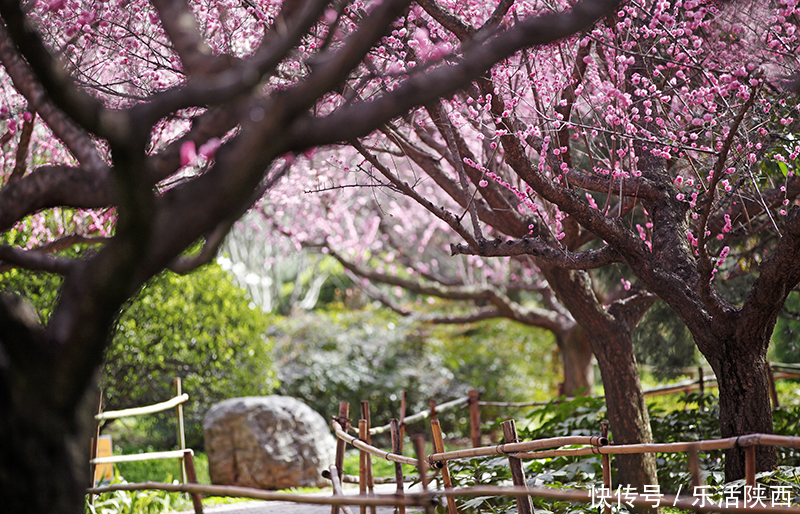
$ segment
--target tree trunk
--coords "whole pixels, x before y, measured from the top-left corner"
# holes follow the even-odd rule
[[[732,437],[755,433],[774,433],[768,375],[768,364],[765,352],[753,352],[752,348],[768,348],[765,343],[752,344],[734,340],[718,346],[724,350],[718,354],[706,355],[716,375],[719,387],[720,426],[722,438]],[[725,455],[725,481],[737,480],[745,477],[745,453],[743,448],[727,449]],[[770,471],[776,466],[777,456],[773,447],[756,447],[756,471]]]
[[[588,273],[543,267],[542,271],[561,302],[569,311],[580,326],[597,360],[603,383],[610,426],[615,442],[621,444],[652,443],[652,434],[633,348],[631,326],[635,326],[653,302],[619,304],[607,309],[600,304],[591,288]],[[623,487],[628,485],[642,493],[645,485],[658,485],[654,454],[648,454],[616,456],[620,482]],[[642,508],[638,512],[652,512],[656,509]]]
[[[4,367],[3,357],[0,350],[0,453],[0,495],[3,499],[3,511],[10,513],[78,514],[83,512],[85,488],[89,485],[89,460],[93,413],[97,403],[97,393],[91,392],[86,394],[81,404],[75,408],[54,408],[47,364],[41,363],[34,369],[21,370]]]
[[[556,334],[557,343],[563,366],[563,381],[559,389],[559,394],[571,397],[581,394],[591,394],[591,389],[594,382],[593,355],[590,342],[586,336],[585,332],[580,326],[576,325],[564,334]]]
[[[614,444],[653,443],[648,413],[642,392],[638,369],[633,351],[631,331],[621,329],[615,333],[595,333],[592,339],[593,346],[603,381],[608,415]],[[618,455],[614,457],[619,473],[619,481],[623,488],[629,484],[641,493],[644,485],[657,484],[655,455],[651,453],[635,455]]]

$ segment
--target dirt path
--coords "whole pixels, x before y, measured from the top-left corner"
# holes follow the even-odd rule
[[[331,514],[331,505],[307,504],[288,502],[271,502],[254,500],[245,502],[205,507],[204,514]],[[395,490],[394,484],[375,485],[375,493],[380,494],[392,494]],[[393,514],[396,508],[387,506],[379,506],[376,514]],[[358,494],[358,488],[351,486],[345,488],[345,495]],[[358,514],[361,510],[356,506],[350,506],[351,512]],[[422,509],[407,508],[409,514],[423,511]],[[330,492],[324,493],[313,493],[312,496],[330,496]],[[172,513],[176,514],[187,514],[185,513]],[[410,491],[407,486],[406,492]]]

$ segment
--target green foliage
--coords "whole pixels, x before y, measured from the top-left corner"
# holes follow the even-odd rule
[[[507,319],[493,319],[467,325],[437,325],[431,331],[432,343],[441,355],[445,366],[453,371],[463,381],[480,390],[482,397],[488,400],[503,401],[540,401],[552,398],[557,388],[559,377],[559,364],[552,359],[555,342],[552,332],[518,323]],[[490,419],[495,413],[487,408],[486,412]]]
[[[519,423],[518,430],[521,440],[529,440],[572,435],[596,435],[600,433],[600,422],[606,418],[603,398],[578,397],[573,399],[554,401],[533,410],[527,415],[527,422]],[[718,408],[716,396],[698,393],[681,396],[674,410],[651,409],[650,416],[655,442],[693,441],[719,438]],[[599,487],[602,482],[602,469],[600,456],[562,457],[524,461],[528,484],[566,489]],[[456,485],[491,484],[508,483],[510,476],[506,457],[452,461],[450,469]],[[692,490],[686,455],[682,453],[658,453],[657,461],[660,492],[664,494],[679,494],[684,498]],[[794,502],[800,502],[800,455],[796,450],[778,448],[780,466],[775,470],[757,475],[758,482],[769,487],[786,486]],[[724,477],[722,451],[699,452],[703,482],[712,487],[712,498],[722,498]],[[464,512],[514,512],[516,502],[508,498],[482,497],[459,503]],[[796,435],[800,424],[800,405],[774,409],[775,429],[776,434]],[[558,513],[583,512],[587,509],[565,502],[545,501],[533,498],[535,509]],[[738,488],[745,486],[742,480],[724,486]]]
[[[138,483],[157,480],[171,481],[173,477],[181,477],[181,471],[178,459],[160,459],[158,460],[152,460],[128,462],[124,462],[115,464],[115,473],[131,483]],[[208,458],[206,454],[202,452],[195,452],[194,457],[194,465],[198,483],[203,484],[211,484],[208,466]],[[152,451],[152,447],[142,449],[142,452],[148,451]],[[140,453],[135,451],[129,453]]]
[[[661,379],[669,379],[674,378],[682,373],[682,368],[694,365],[697,361],[697,351],[691,334],[683,322],[665,302],[659,300],[650,308],[642,321],[633,332],[633,338],[636,358],[640,363],[649,365],[653,367],[656,378]]]
[[[443,398],[465,394],[468,387],[456,379],[444,365],[440,356],[432,351],[424,334],[413,323],[380,310],[347,311],[329,310],[310,313],[298,313],[286,318],[276,318],[271,335],[275,341],[275,356],[280,382],[279,393],[299,398],[326,417],[336,414],[338,402],[347,400],[351,405],[351,414],[357,415],[360,401],[368,400],[374,414],[373,425],[385,424],[390,418],[399,416],[400,394],[402,390],[407,390],[408,414],[427,407],[429,398]]]
[[[651,427],[654,441],[665,443],[688,441],[695,441],[720,438],[719,419],[719,409],[716,397],[706,393],[695,392],[681,396],[682,408],[666,412],[660,409],[650,408]],[[662,493],[676,494],[679,488],[691,490],[691,479],[685,453],[663,453],[656,456],[658,478]],[[701,468],[704,472],[708,485],[720,485],[724,478],[723,452],[719,450],[698,453]]]
[[[789,295],[780,313],[773,333],[772,340],[775,358],[781,362],[792,363],[800,362],[800,340],[798,336],[800,333],[800,294],[793,290]]]
[[[181,510],[187,510],[192,506],[190,501],[184,494],[162,491],[145,490],[141,491],[116,491],[99,495],[95,500],[93,505],[88,504],[88,496],[85,506],[85,514],[158,514]],[[116,477],[112,484],[125,484],[126,480],[120,477]],[[166,478],[165,482],[172,482],[171,476]]]
[[[267,316],[253,306],[244,292],[233,284],[230,277],[217,264],[212,264],[183,277],[165,271],[149,282],[129,304],[120,318],[114,340],[106,355],[102,384],[106,400],[106,409],[119,409],[156,403],[175,396],[174,377],[182,377],[184,391],[191,397],[185,408],[187,445],[196,448],[202,447],[202,418],[212,404],[228,397],[267,394],[275,386],[275,377],[271,361],[269,341],[265,337],[268,321]],[[176,437],[175,416],[171,411],[154,416],[158,423],[148,427],[155,447],[173,446]]]
[[[469,327],[426,326],[382,310],[368,307],[360,311],[344,311],[331,304],[328,309],[275,318],[271,334],[275,342],[275,357],[280,379],[279,393],[300,398],[326,417],[335,415],[339,401],[349,401],[353,418],[360,401],[367,399],[374,414],[373,425],[383,424],[399,414],[401,390],[407,390],[408,413],[428,409],[429,398],[441,401],[466,394],[469,389],[478,388],[485,399],[519,400],[544,397],[555,387],[555,372],[549,359],[553,341],[545,332],[504,320],[483,322]],[[440,417],[446,431],[465,434],[468,424],[464,410]],[[483,415],[493,416],[487,409]]]
[[[191,399],[184,407],[187,443],[190,447],[202,448],[202,419],[211,404],[229,397],[268,394],[276,384],[269,340],[264,336],[270,319],[252,304],[245,292],[234,284],[230,276],[214,262],[186,276],[163,272],[152,279],[126,307],[120,317],[112,344],[107,351],[101,381],[107,410],[135,407],[164,401],[175,395],[173,380],[182,377],[184,391]],[[13,269],[0,276],[0,290],[22,295],[36,308],[42,323],[46,323],[55,305],[62,278],[54,275]],[[170,411],[143,419],[138,431],[147,433],[147,440],[132,440],[133,445],[153,444],[158,450],[174,447],[177,431],[174,413]],[[71,252],[83,251],[75,247]]]

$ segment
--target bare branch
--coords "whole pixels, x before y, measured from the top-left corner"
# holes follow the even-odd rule
[[[360,153],[385,177],[400,191],[418,203],[447,224],[457,233],[466,240],[477,244],[472,235],[462,226],[459,218],[442,207],[437,206],[419,194],[408,184],[402,181],[397,177],[373,155],[366,150],[360,142],[356,141],[351,143],[356,150]]]
[[[68,274],[74,269],[76,260],[71,259],[54,257],[42,252],[34,250],[23,250],[12,246],[2,245],[0,248],[0,263],[6,263],[14,266],[36,271],[42,271],[64,275]]]
[[[214,56],[202,36],[196,20],[187,3],[183,0],[153,0],[153,4],[159,13],[162,26],[173,44],[181,59],[186,73],[190,75],[210,75],[230,66],[232,60]]]
[[[36,114],[32,111],[30,118],[26,119],[23,124],[17,149],[15,159],[15,164],[11,174],[8,179],[8,183],[18,179],[24,175],[26,170],[27,156],[30,141],[34,126]]]
[[[451,254],[456,255],[460,254],[471,255],[477,255],[489,257],[528,255],[538,258],[547,263],[567,269],[579,270],[584,269],[594,269],[623,260],[613,247],[606,246],[598,250],[586,250],[575,253],[549,246],[539,237],[534,238],[526,237],[521,239],[514,239],[506,241],[501,239],[490,240],[480,247],[471,247],[467,245],[451,245]]]

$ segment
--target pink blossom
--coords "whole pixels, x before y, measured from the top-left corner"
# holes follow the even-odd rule
[[[197,159],[196,147],[194,141],[186,141],[181,145],[180,152],[180,158],[181,166],[193,165]]]

